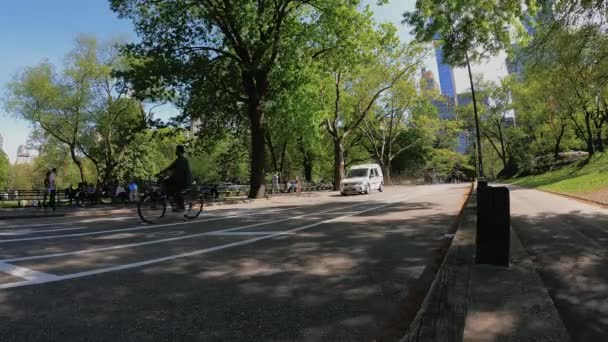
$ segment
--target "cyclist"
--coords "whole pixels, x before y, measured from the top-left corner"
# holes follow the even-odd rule
[[[185,210],[184,200],[182,195],[182,191],[192,184],[192,175],[188,160],[184,157],[185,149],[183,145],[176,145],[176,154],[177,158],[166,168],[159,173],[159,175],[170,173],[169,177],[165,178],[163,182],[164,192],[169,196],[173,196],[177,204],[177,208],[176,211],[180,212]]]

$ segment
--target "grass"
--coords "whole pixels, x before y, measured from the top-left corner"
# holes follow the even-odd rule
[[[608,152],[602,155],[598,154],[591,158],[588,163],[578,162],[559,169],[538,175],[515,178],[508,180],[509,183],[526,187],[538,188],[562,193],[573,194],[577,194],[595,191],[608,188]]]

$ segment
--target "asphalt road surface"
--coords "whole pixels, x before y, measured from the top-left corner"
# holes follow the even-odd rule
[[[170,217],[156,225],[142,225],[134,215],[93,218],[58,218],[0,221],[0,341],[368,341],[381,334],[413,282],[422,272],[431,253],[456,218],[469,184],[432,186],[390,187],[383,193],[344,197],[329,192],[280,197],[244,204],[209,208],[197,221],[182,222],[178,217]]]
[[[538,191],[518,188],[511,188],[511,201],[512,226],[535,263],[536,267],[556,306],[573,342],[608,341],[608,209],[584,203],[559,196]]]

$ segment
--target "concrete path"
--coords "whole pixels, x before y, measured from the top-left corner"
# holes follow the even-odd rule
[[[343,197],[333,193],[312,193],[212,208],[196,221],[182,222],[176,216],[156,225],[143,225],[133,215],[0,221],[0,341],[320,341],[368,341],[382,335],[387,323],[395,316],[409,288],[421,274],[432,251],[455,219],[470,185],[453,185],[386,188],[387,192],[368,195]]]
[[[517,233],[526,251],[530,254],[543,282],[547,288],[573,341],[608,341],[608,209],[602,208],[540,191],[511,187],[511,201],[512,227]]]

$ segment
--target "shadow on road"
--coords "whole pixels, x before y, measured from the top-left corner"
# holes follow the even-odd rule
[[[435,203],[415,202],[394,205],[288,235],[194,257],[175,260],[146,267],[115,272],[68,281],[10,289],[0,291],[0,340],[15,341],[244,341],[296,340],[367,341],[382,334],[388,321],[396,314],[402,300],[423,270],[432,250],[440,242],[455,218],[457,213],[443,213]],[[125,249],[106,253],[103,261],[129,259],[138,256],[138,249]],[[162,245],[162,255],[184,252],[179,244]],[[234,242],[227,237],[225,243]]]
[[[533,257],[536,267],[556,306],[571,336],[573,341],[608,341],[608,215],[584,213],[579,211],[571,211],[566,214],[542,213],[533,216],[523,215],[513,215],[512,224],[529,254]]]

